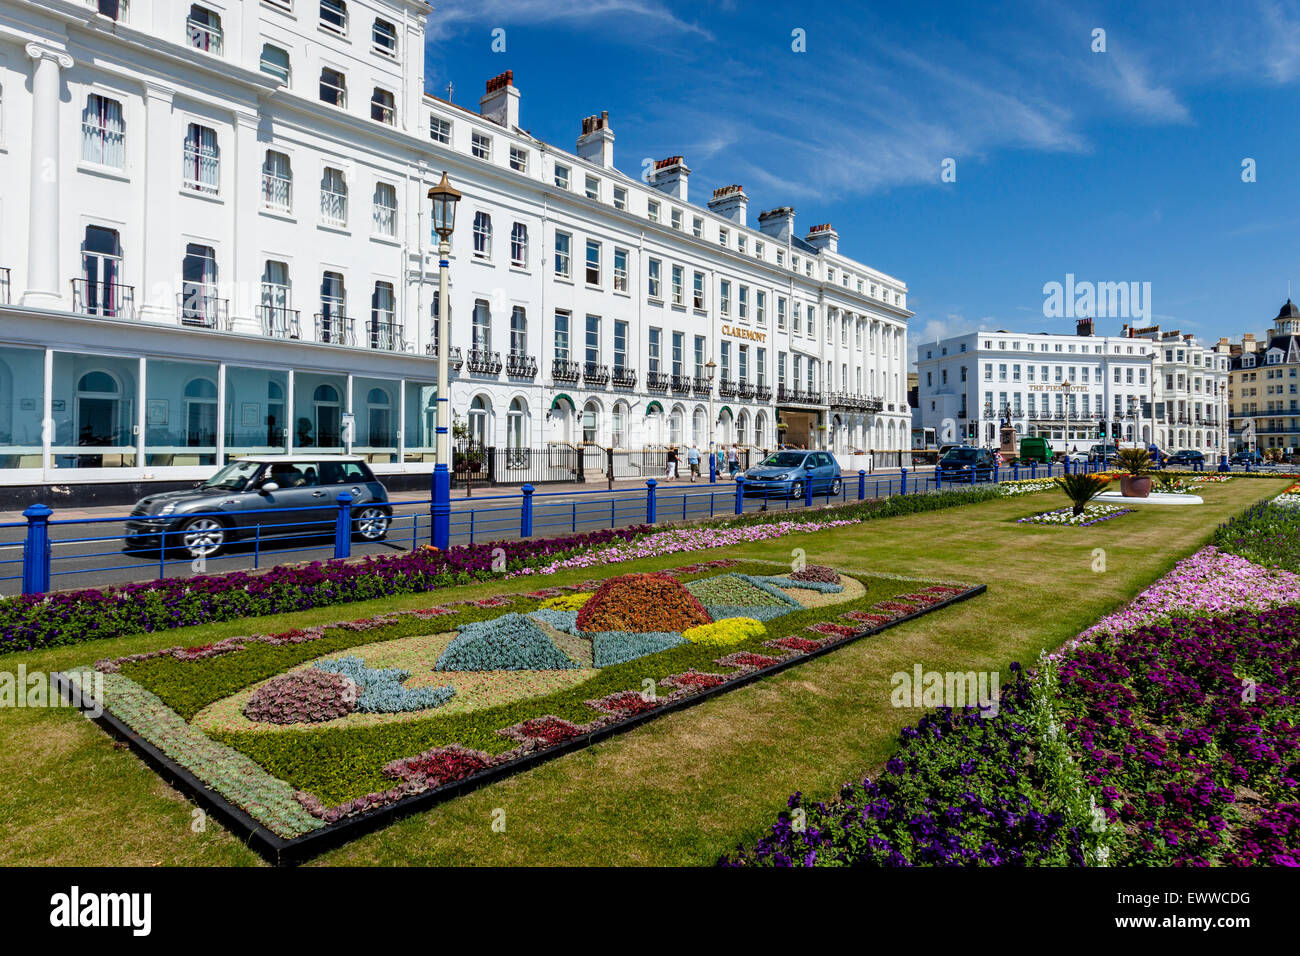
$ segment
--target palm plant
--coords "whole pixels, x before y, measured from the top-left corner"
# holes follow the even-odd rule
[[[1083,513],[1088,502],[1109,485],[1109,480],[1094,474],[1083,474],[1075,473],[1056,477],[1054,481],[1065,493],[1072,503],[1073,507],[1072,515],[1079,515]]]
[[[1150,469],[1151,461],[1148,451],[1142,448],[1126,448],[1118,451],[1117,460],[1121,469],[1131,476],[1140,477],[1147,475]]]

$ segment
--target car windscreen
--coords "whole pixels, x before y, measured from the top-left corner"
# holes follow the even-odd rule
[[[946,455],[944,461],[970,461],[976,459],[977,453],[975,449],[955,449]]]
[[[761,463],[761,467],[781,467],[785,468],[802,466],[806,456],[802,453],[780,452],[770,456]]]
[[[209,479],[203,483],[202,487],[206,489],[221,490],[239,490],[245,487],[248,481],[261,467],[260,463],[248,461],[234,461],[225,466]]]

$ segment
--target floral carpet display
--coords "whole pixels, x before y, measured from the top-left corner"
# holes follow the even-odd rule
[[[996,715],[984,718],[977,709],[940,709],[902,732],[899,749],[877,777],[845,786],[836,799],[816,803],[795,792],[768,835],[720,861],[728,865],[983,865],[1300,866],[1300,575],[1257,564],[1212,546],[1183,561],[1128,606],[1107,617],[1026,674],[1014,663]]]
[[[908,581],[812,565],[790,569],[769,563],[713,560],[653,573],[639,573],[399,612],[276,634],[230,638],[197,647],[178,647],[108,659],[64,673],[87,690],[99,679],[110,729],[156,751],[254,822],[271,856],[294,840],[445,787],[447,793],[522,765],[551,749],[579,746],[613,730],[868,634],[906,618],[981,592],[983,587]]]
[[[1018,519],[1018,523],[1026,524],[1072,526],[1079,527],[1090,526],[1131,513],[1133,509],[1112,505],[1088,505],[1081,514],[1073,514],[1071,508],[1058,509]]]

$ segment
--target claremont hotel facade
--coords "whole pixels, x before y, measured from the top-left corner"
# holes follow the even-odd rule
[[[438,266],[425,195],[444,169],[462,192],[450,271],[452,409],[474,437],[491,446],[527,448],[586,441],[623,448],[714,441],[770,448],[780,441],[842,451],[906,449],[911,442],[906,392],[906,287],[900,281],[838,255],[835,229],[822,224],[799,236],[789,206],[751,216],[741,186],[716,188],[707,204],[691,200],[685,159],[663,159],[642,182],[616,170],[608,116],[586,117],[574,151],[553,147],[520,129],[520,95],[509,72],[490,80],[476,111],[424,94],[425,3],[370,0],[46,0],[5,3],[0,22],[0,486],[194,479],[237,454],[309,451],[364,453],[382,476],[432,470]]]

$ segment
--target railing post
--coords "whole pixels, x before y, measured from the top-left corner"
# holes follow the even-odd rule
[[[334,549],[334,559],[344,559],[350,557],[351,533],[351,513],[352,495],[348,492],[340,492],[337,497],[338,510],[336,518]]]
[[[657,517],[657,509],[656,492],[657,480],[652,478],[646,481],[647,488],[646,507],[646,523],[652,525],[656,523]]]
[[[805,504],[806,507],[811,507],[813,502],[813,467],[809,465],[805,467],[805,486],[804,490]]]
[[[520,530],[521,538],[530,538],[533,533],[533,494],[535,489],[529,482],[521,487],[522,498],[521,507],[521,525]]]
[[[1036,479],[1037,475],[1037,461],[1035,460],[1031,462],[1031,479]]]
[[[936,491],[942,490],[942,471],[938,464],[937,459],[934,470],[934,476],[936,487]]]
[[[711,447],[708,452],[709,460],[709,482],[715,485],[717,478],[717,471],[716,454]]]
[[[859,469],[858,474],[858,500],[860,501],[865,499],[865,483],[866,471],[862,469]]]
[[[907,495],[908,491],[908,469],[904,467],[900,469],[901,477],[901,495]]]
[[[1012,464],[1013,474],[1013,480],[1019,480],[1019,466],[1018,462]]]
[[[49,590],[50,574],[50,556],[49,521],[52,511],[47,505],[37,503],[30,506],[23,513],[28,522],[23,554],[23,566],[22,591],[24,595],[45,593]]]
[[[447,461],[438,461],[431,479],[430,526],[430,542],[434,548],[444,552],[449,549],[450,537],[450,509],[451,477]]]
[[[734,512],[737,516],[743,513],[744,503],[744,477],[743,473],[738,473],[735,478],[735,493]]]

